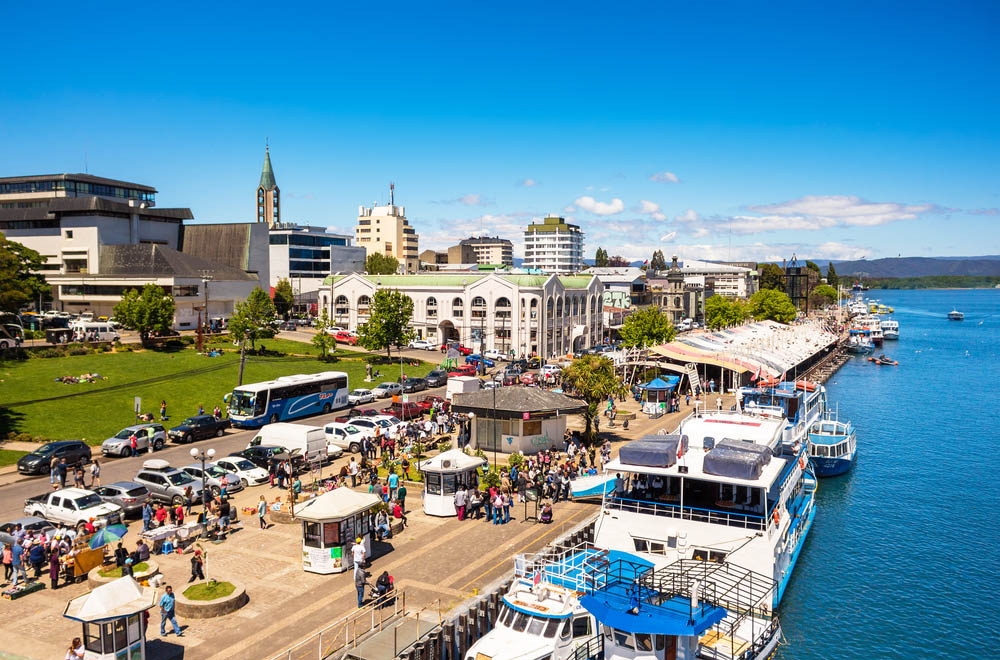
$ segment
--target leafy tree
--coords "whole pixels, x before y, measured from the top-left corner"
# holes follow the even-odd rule
[[[783,292],[770,289],[762,289],[754,294],[749,300],[748,311],[755,320],[773,320],[783,323],[789,323],[796,318],[797,312],[789,297]]]
[[[164,291],[160,286],[153,284],[146,284],[140,292],[134,288],[126,291],[114,308],[113,313],[116,321],[123,326],[139,333],[141,342],[145,344],[152,332],[161,332],[169,330],[172,326],[175,312],[175,304],[173,298]]]
[[[369,255],[366,260],[366,272],[371,275],[387,275],[396,274],[399,268],[399,264],[398,260],[390,255],[375,252]]]
[[[625,318],[620,333],[626,347],[654,346],[672,341],[678,332],[671,322],[658,308],[650,307],[630,314]]]
[[[610,258],[608,262],[608,266],[617,268],[628,267],[630,262],[620,255],[617,255]]]
[[[236,303],[234,313],[229,323],[230,333],[234,341],[243,345],[249,343],[251,350],[255,350],[256,342],[264,339],[273,338],[277,333],[277,314],[273,303],[269,295],[258,286],[251,293],[245,301]]]
[[[280,278],[277,283],[274,291],[273,302],[277,315],[287,319],[287,315],[294,305],[294,293],[292,285],[288,278]]]
[[[316,326],[317,332],[311,342],[320,349],[320,359],[326,359],[330,353],[331,349],[335,347],[336,341],[327,331],[331,326],[327,310],[324,306],[322,310]]]
[[[828,269],[826,278],[829,285],[834,288],[837,288],[839,284],[839,279],[833,264],[832,262],[828,262]]]
[[[809,295],[810,304],[816,307],[820,307],[832,304],[836,301],[838,297],[837,290],[826,284],[821,284],[812,289]]]
[[[42,277],[32,273],[40,270],[45,260],[39,253],[17,242],[8,240],[0,232],[0,311],[16,312],[28,303],[41,297],[48,299],[50,290]]]
[[[609,259],[607,251],[599,247],[596,252],[595,259],[595,267],[607,267]]]
[[[413,337],[409,326],[413,312],[413,300],[397,290],[381,289],[376,292],[371,304],[369,321],[358,328],[358,344],[369,350],[387,350],[387,356],[391,356],[391,345],[405,345]]]
[[[595,421],[599,414],[600,404],[610,397],[622,394],[626,386],[616,376],[612,361],[604,356],[592,355],[584,355],[571,363],[563,373],[563,387],[573,389],[588,404],[584,413],[585,423],[585,436],[590,442],[595,439]]]
[[[749,316],[746,304],[742,301],[718,295],[714,295],[705,302],[706,326],[711,329],[719,329],[743,323]]]
[[[822,277],[821,271],[819,266],[815,262],[806,260],[806,265],[807,268],[816,272],[819,277]]]
[[[659,271],[666,270],[667,268],[666,262],[662,251],[656,250],[653,254],[648,266],[649,269],[653,271]]]
[[[785,287],[785,274],[781,267],[772,263],[758,263],[756,269],[760,275],[759,288],[762,290],[766,289],[773,290],[784,291]]]

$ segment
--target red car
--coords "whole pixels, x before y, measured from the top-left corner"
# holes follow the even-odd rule
[[[527,372],[520,375],[520,382],[525,385],[533,385],[538,383],[538,379],[536,373]]]
[[[382,414],[391,415],[403,420],[418,419],[425,413],[426,409],[418,403],[394,403],[382,409]]]
[[[449,348],[453,347],[463,356],[467,356],[472,354],[472,349],[468,348],[463,345],[459,344],[447,344],[441,346],[440,349],[442,353],[446,353]]]
[[[450,402],[439,396],[427,396],[420,401],[416,402],[416,405],[423,407],[425,411],[430,411],[435,403],[446,413],[450,407]]]
[[[466,364],[456,367],[455,371],[449,372],[448,377],[467,376],[475,376],[477,373],[476,367],[472,365]]]
[[[350,345],[357,345],[357,337],[344,331],[340,331],[333,334],[334,339],[338,343],[346,343]]]

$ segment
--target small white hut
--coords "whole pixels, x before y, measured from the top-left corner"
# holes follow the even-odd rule
[[[156,589],[140,586],[131,576],[125,576],[71,600],[64,611],[65,617],[82,622],[84,646],[87,660],[145,660],[145,630],[142,622],[143,612],[156,604]]]

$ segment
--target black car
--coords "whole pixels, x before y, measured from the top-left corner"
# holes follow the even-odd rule
[[[530,368],[529,365],[528,360],[524,359],[517,359],[512,361],[508,364],[508,368],[514,366],[512,367],[517,367],[521,370],[517,373],[522,373]]]
[[[402,381],[402,391],[405,393],[411,393],[426,390],[428,386],[427,381],[423,378],[414,378],[408,377],[406,380]]]
[[[231,453],[230,456],[238,456],[247,459],[255,465],[264,469],[268,469],[271,459],[276,458],[280,460],[286,460],[288,457],[288,450],[284,447],[273,445],[256,445],[240,451]],[[298,473],[305,465],[305,461],[303,456],[296,454],[291,456],[293,471]]]
[[[438,387],[446,384],[448,377],[448,373],[443,370],[433,370],[427,374],[424,380],[426,381],[428,387]]]
[[[230,421],[226,419],[219,419],[211,415],[198,415],[186,419],[179,425],[170,429],[167,435],[173,442],[186,443],[212,437],[221,437],[226,429],[230,427]]]
[[[17,463],[18,472],[22,474],[49,474],[51,462],[53,458],[65,459],[67,466],[72,467],[89,463],[91,459],[91,449],[83,441],[59,441],[47,443],[34,451],[20,458]]]

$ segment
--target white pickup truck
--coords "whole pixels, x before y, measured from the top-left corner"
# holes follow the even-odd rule
[[[121,506],[105,501],[95,492],[79,488],[67,488],[26,499],[24,515],[40,517],[52,523],[59,523],[81,529],[89,519],[93,518],[95,527],[102,527],[121,523],[123,519]]]

